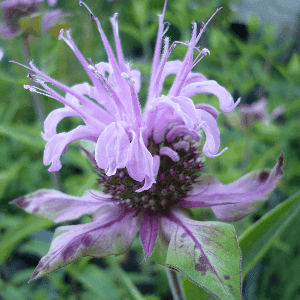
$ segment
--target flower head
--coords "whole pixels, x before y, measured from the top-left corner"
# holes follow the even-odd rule
[[[29,17],[35,14],[40,12],[41,8],[41,4],[45,0],[6,0],[2,2],[1,1],[0,6],[3,11],[3,20],[5,25],[0,24],[0,32],[4,38],[9,39],[13,38],[18,35],[21,31],[19,24],[20,19],[24,17]],[[43,15],[42,20],[42,29],[44,32],[50,27],[56,25],[58,19],[66,15],[59,10],[55,10],[47,12]],[[48,4],[55,7],[57,0],[48,0]]]
[[[241,105],[240,104],[239,109],[241,116],[241,120],[244,126],[247,127],[252,127],[255,122],[260,121],[265,123],[269,123],[271,121],[275,119],[284,112],[284,108],[282,107],[278,107],[274,109],[270,116],[268,114],[266,108],[267,103],[267,99],[263,98],[260,100],[250,105]]]
[[[31,61],[29,70],[37,74],[29,77],[40,84],[43,89],[32,86],[24,86],[30,91],[45,94],[63,103],[64,107],[51,112],[45,121],[43,137],[47,142],[44,155],[44,164],[51,164],[50,171],[56,171],[61,168],[60,157],[71,142],[81,139],[89,140],[95,143],[94,151],[87,154],[94,163],[99,176],[99,184],[104,188],[103,192],[92,190],[79,197],[70,196],[57,191],[41,190],[11,202],[28,211],[56,222],[61,222],[78,218],[84,214],[93,214],[92,222],[84,225],[64,226],[57,229],[48,254],[42,258],[33,275],[32,280],[66,265],[84,256],[105,256],[127,252],[139,231],[146,259],[152,254],[156,243],[160,243],[162,255],[161,262],[166,263],[166,250],[189,257],[194,270],[199,271],[205,275],[209,270],[213,277],[229,293],[223,282],[223,276],[227,280],[229,276],[222,273],[223,269],[215,265],[213,256],[222,248],[212,241],[216,237],[234,240],[237,270],[240,263],[236,237],[232,226],[216,222],[200,222],[189,219],[180,208],[201,207],[211,207],[218,220],[231,222],[241,219],[257,209],[275,187],[282,175],[283,159],[282,155],[273,169],[250,173],[228,185],[224,185],[211,176],[203,175],[204,158],[220,155],[225,149],[218,153],[220,145],[220,133],[216,122],[219,112],[212,106],[205,104],[194,105],[191,97],[200,93],[213,94],[218,97],[221,111],[230,113],[237,105],[227,91],[215,81],[209,80],[201,74],[192,72],[193,67],[210,51],[206,49],[199,50],[197,44],[207,24],[202,25],[198,35],[195,22],[190,42],[186,44],[187,52],[183,61],[168,61],[171,51],[180,42],[170,43],[169,38],[163,38],[166,31],[164,20],[166,1],[163,12],[159,17],[159,26],[146,105],[143,114],[139,104],[140,74],[137,70],[132,70],[124,58],[118,32],[117,13],[111,18],[117,55],[115,56],[98,19],[89,11],[97,26],[108,56],[108,63],[102,62],[96,64],[85,59],[74,43],[69,32],[61,31],[59,39],[66,42],[82,64],[93,85],[86,82],[68,87],[44,74]],[[56,133],[56,126],[64,117],[80,116],[85,123],[68,132]],[[167,95],[162,94],[164,79],[171,74],[177,75]],[[63,97],[46,83],[52,84],[67,93]],[[198,129],[203,129],[206,139],[204,143]],[[195,49],[199,56],[193,56]],[[168,256],[167,263],[173,260]]]
[[[206,49],[200,49],[196,46],[206,26],[205,24],[197,35],[197,24],[193,23],[193,31],[191,41],[186,45],[187,51],[183,61],[167,61],[172,50],[178,42],[170,44],[169,37],[163,38],[166,31],[164,20],[165,8],[163,14],[159,16],[159,27],[147,102],[143,114],[139,103],[138,94],[141,84],[139,71],[131,69],[130,64],[125,61],[122,51],[118,30],[117,13],[111,19],[114,34],[117,56],[115,56],[98,19],[90,11],[92,18],[96,23],[105,49],[108,57],[108,63],[102,62],[95,64],[89,58],[87,62],[73,41],[70,32],[62,30],[58,39],[65,41],[75,54],[90,78],[92,85],[86,82],[69,87],[51,78],[42,72],[31,62],[29,70],[37,74],[29,78],[40,84],[44,89],[26,85],[25,88],[33,92],[45,94],[63,103],[65,107],[51,112],[45,121],[43,137],[47,142],[44,155],[44,165],[52,164],[48,171],[57,171],[61,168],[60,155],[65,154],[69,143],[81,139],[89,140],[95,143],[95,159],[98,167],[104,170],[107,176],[115,175],[117,170],[125,168],[132,179],[139,182],[145,182],[138,192],[149,189],[155,181],[155,170],[154,155],[165,155],[174,160],[179,154],[167,144],[183,134],[192,136],[194,140],[200,141],[199,128],[203,130],[206,136],[206,140],[203,147],[203,154],[208,157],[213,157],[222,153],[225,149],[218,153],[220,145],[220,135],[216,120],[219,111],[208,105],[194,105],[191,97],[199,93],[214,94],[219,98],[220,108],[223,112],[228,112],[234,109],[239,101],[235,103],[229,93],[215,81],[206,79],[202,74],[192,72],[193,67],[205,56],[210,52]],[[85,124],[79,126],[70,132],[56,133],[56,127],[64,117],[80,116]],[[163,82],[169,74],[177,74],[172,86],[166,95],[162,94]],[[62,96],[49,87],[47,82],[66,92],[66,96]],[[196,49],[198,56],[194,59],[193,54]],[[150,149],[150,142],[155,145]],[[161,48],[164,41],[164,47],[161,53]]]
[[[269,115],[266,108],[267,104],[267,99],[263,98],[258,101],[253,103],[250,105],[240,104],[238,109],[238,113],[232,112],[227,115],[228,122],[236,129],[248,129],[254,126],[254,124],[258,122],[262,122],[268,125],[268,124],[281,115],[285,112],[285,106],[280,106],[276,107]]]

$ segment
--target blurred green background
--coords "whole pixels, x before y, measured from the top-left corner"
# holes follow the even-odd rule
[[[4,53],[0,66],[0,206],[0,299],[165,299],[172,299],[164,268],[149,259],[140,266],[144,254],[137,237],[129,253],[115,258],[93,259],[86,258],[34,282],[27,284],[40,258],[47,253],[55,227],[50,222],[24,212],[7,202],[41,188],[55,188],[53,180],[58,180],[61,191],[73,195],[82,195],[86,189],[96,187],[96,176],[91,165],[75,144],[70,146],[68,152],[62,159],[63,168],[59,171],[56,178],[51,177],[42,160],[45,143],[40,135],[42,128],[31,93],[23,88],[23,84],[30,84],[26,69],[8,62],[12,60],[26,64],[24,44],[24,35],[28,34],[29,56],[39,68],[52,77],[70,86],[89,80],[73,53],[64,42],[57,39],[60,28],[71,28],[72,37],[86,58],[92,58],[93,62],[106,61],[106,56],[96,27],[85,8],[79,6],[77,0],[58,1],[58,7],[70,15],[44,34],[29,28],[22,35],[10,40],[0,39],[0,47]],[[216,81],[244,103],[249,105],[263,98],[267,100],[266,121],[257,120],[251,127],[243,126],[243,117],[238,108],[227,116],[221,114],[218,120],[221,133],[221,148],[228,147],[227,152],[216,158],[206,160],[206,170],[224,183],[232,182],[247,172],[263,168],[272,168],[282,151],[286,161],[283,180],[267,202],[254,214],[234,224],[238,236],[266,213],[298,191],[300,183],[300,125],[299,121],[300,103],[300,57],[293,41],[286,43],[277,42],[272,25],[262,26],[254,15],[244,24],[235,24],[236,15],[231,8],[232,0],[195,1],[183,0],[173,1],[169,0],[165,20],[171,23],[168,33],[172,40],[188,41],[191,33],[191,21],[206,22],[218,7],[224,7],[210,23],[199,45],[208,48],[211,54],[204,59],[193,69]],[[111,41],[112,35],[109,19],[115,12],[119,12],[119,29],[125,56],[131,64],[142,72],[143,87],[140,93],[140,103],[145,104],[158,22],[157,15],[163,8],[164,0],[116,1],[112,2],[85,0],[98,18]],[[245,299],[300,299],[300,243],[299,234],[300,222],[298,214],[275,240],[265,255],[245,277],[243,291]],[[54,100],[40,95],[45,115],[62,105]],[[81,123],[77,118],[64,119],[58,127],[58,131],[68,131]],[[194,98],[195,103],[211,103],[218,107],[217,97],[201,95]],[[203,220],[214,219],[210,210],[193,210],[196,219]],[[186,50],[186,46],[180,45],[172,52],[171,59],[182,59]],[[184,281],[188,299],[205,299],[197,297],[189,283]],[[271,112],[280,106],[284,112],[275,118],[271,118]],[[174,78],[170,75],[165,85],[166,90]],[[89,217],[80,218],[79,223],[89,222]]]

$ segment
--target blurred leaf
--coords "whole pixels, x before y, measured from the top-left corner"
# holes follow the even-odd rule
[[[23,167],[28,164],[28,158],[23,156],[21,160],[11,165],[9,169],[0,172],[0,183],[1,181],[0,190],[0,199],[1,199],[6,189],[8,184],[13,180],[17,178],[20,170]]]
[[[275,161],[283,147],[280,143],[279,143],[274,146],[274,147],[269,149],[263,153],[261,154],[254,155],[251,161],[248,165],[247,168],[247,172],[249,172],[253,170],[261,169],[265,167],[266,167],[267,161],[271,159],[275,159],[273,160]]]
[[[5,261],[11,252],[16,246],[19,243],[24,239],[28,237],[32,234],[42,229],[50,228],[53,224],[49,221],[38,217],[34,215],[29,215],[23,219],[18,225],[11,229],[6,231],[1,237],[0,252],[0,265]]]
[[[20,248],[19,252],[22,253],[27,252],[35,254],[41,257],[47,254],[47,253],[49,249],[49,243],[37,240],[30,240],[20,247]],[[30,279],[29,277],[28,281]]]
[[[11,284],[5,284],[0,290],[0,296],[4,298],[1,299],[8,300],[17,300],[24,299],[24,295],[21,290],[17,287],[16,287]]]
[[[1,83],[17,85],[23,85],[28,83],[28,82],[27,78],[22,78],[18,79],[9,75],[4,71],[0,70],[0,79]]]
[[[11,283],[16,285],[27,282],[29,281],[34,271],[34,268],[28,268],[19,271],[15,273],[11,279]]]
[[[107,257],[107,261],[109,262],[112,272],[116,275],[118,279],[126,290],[133,300],[142,300],[144,299],[142,295],[133,283],[129,276],[119,265],[113,257]]]
[[[70,264],[65,268],[67,272],[77,280],[95,293],[99,299],[120,299],[115,287],[112,283],[111,275],[109,274],[108,270],[103,270],[96,266],[91,264],[87,265],[83,268],[80,269],[76,268],[76,264]]]
[[[0,135],[4,135],[16,140],[29,146],[36,149],[36,151],[43,150],[45,146],[45,142],[41,137],[40,130],[36,127],[29,126],[24,124],[21,125],[23,126],[16,125],[12,125],[0,124]]]
[[[266,253],[274,242],[287,226],[300,212],[300,191],[282,203],[263,216],[260,220],[255,223],[245,232],[238,238],[243,257],[243,279],[251,269]]]
[[[300,74],[300,59],[299,54],[295,51],[294,51],[290,60],[287,66],[287,70],[290,74],[292,76],[299,76]]]
[[[256,32],[257,32],[257,29],[258,31],[260,21],[258,16],[256,15],[250,15],[250,17],[248,19],[247,25],[248,25],[247,27],[250,33],[252,34]]]
[[[120,26],[119,30],[125,33],[126,33],[137,40],[137,41],[141,41],[142,37],[141,39],[141,34],[140,30],[137,29],[130,25],[121,24],[123,25],[121,26]]]
[[[148,0],[140,0],[138,1],[134,0],[132,1],[131,1],[133,9],[133,15],[137,23],[141,28],[145,26],[148,22],[149,13],[148,6]]]

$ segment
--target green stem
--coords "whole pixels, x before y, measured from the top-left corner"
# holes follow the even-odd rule
[[[181,282],[179,275],[180,274],[176,271],[167,267],[165,267],[172,295],[174,300],[185,300],[185,297]]]

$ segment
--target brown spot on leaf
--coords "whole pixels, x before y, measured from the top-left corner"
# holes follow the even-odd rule
[[[182,239],[183,237],[183,239],[188,235],[185,233],[184,232],[181,236]]]
[[[224,278],[225,280],[229,280],[230,278],[230,276],[229,275],[225,275]]]

